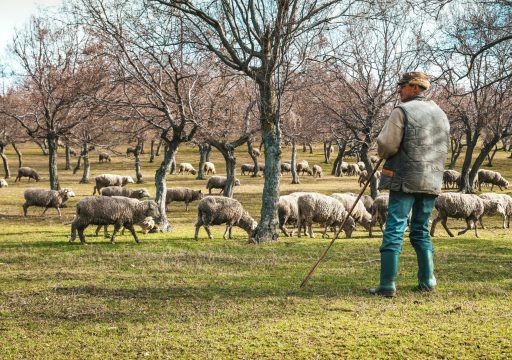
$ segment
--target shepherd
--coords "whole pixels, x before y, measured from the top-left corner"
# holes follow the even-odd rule
[[[429,233],[428,222],[433,209],[435,199],[441,192],[444,168],[448,151],[449,137],[449,123],[446,115],[435,102],[426,98],[425,93],[430,87],[429,76],[422,72],[409,72],[402,75],[397,85],[401,102],[391,113],[377,139],[379,156],[386,160],[383,167],[379,189],[390,189],[387,221],[380,250],[381,259],[380,280],[379,286],[368,290],[372,294],[387,297],[396,297],[395,281],[397,276],[400,255],[409,213],[413,210],[410,225],[410,241],[417,255],[418,269],[418,289],[422,291],[432,291],[436,285],[436,279],[434,275],[433,246]]]

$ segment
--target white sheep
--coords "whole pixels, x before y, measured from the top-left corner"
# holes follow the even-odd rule
[[[309,193],[298,197],[298,204],[299,213],[298,224],[298,236],[301,237],[301,233],[302,227],[307,227],[310,238],[314,238],[312,227],[313,222],[324,224],[325,228],[323,234],[324,239],[327,235],[327,229],[330,227],[334,227],[341,226],[347,215],[347,213],[343,205],[337,200],[329,196],[317,193]],[[355,224],[353,218],[349,217],[345,222],[343,229],[345,231],[347,238],[350,238],[352,233],[355,228]]]
[[[484,200],[484,206],[485,208],[484,213],[479,219],[480,224],[483,230],[484,226],[482,220],[483,215],[501,215],[503,219],[503,229],[507,228],[506,227],[506,220],[510,215],[509,211],[512,211],[512,198],[509,196],[504,194],[490,193],[484,193],[479,196]],[[495,204],[499,202],[499,206]]]
[[[210,173],[214,175],[216,174],[216,171],[214,163],[210,162],[205,162],[203,168],[204,173],[207,175],[211,174]]]
[[[168,208],[169,204],[174,201],[175,202],[184,202],[186,206],[186,211],[188,211],[188,207],[189,203],[196,200],[200,200],[203,198],[203,194],[201,190],[194,190],[189,188],[185,188],[181,187],[182,188],[173,188],[167,189],[166,198],[166,208]]]
[[[42,214],[43,216],[49,208],[55,208],[58,212],[60,218],[61,214],[60,208],[68,199],[75,196],[75,193],[71,190],[65,188],[61,190],[31,189],[25,190],[24,194],[25,202],[22,206],[23,208],[24,216],[27,216],[28,208],[32,206],[44,207],[45,208]]]
[[[106,196],[121,196],[138,199],[142,199],[146,197],[150,197],[148,190],[144,188],[140,189],[131,189],[119,186],[109,186],[101,189],[101,195]]]
[[[478,232],[476,222],[484,213],[484,203],[482,199],[476,195],[472,194],[468,194],[449,192],[447,193],[443,193],[436,198],[435,206],[438,212],[437,217],[433,220],[430,235],[434,236],[436,224],[440,221],[450,237],[454,236],[447,226],[447,219],[448,217],[460,219],[465,219],[467,227],[459,232],[459,235],[463,234],[472,227],[474,223],[475,235],[478,239]]]
[[[198,205],[198,212],[197,221],[195,225],[195,232],[194,239],[198,241],[198,233],[201,226],[204,227],[208,235],[209,239],[213,238],[210,229],[210,225],[217,225],[226,224],[226,229],[223,238],[226,239],[226,234],[228,234],[230,239],[232,238],[231,234],[233,226],[238,226],[247,232],[250,240],[252,239],[252,234],[258,224],[256,222],[244,209],[240,202],[234,199],[220,196],[209,196],[202,199]]]
[[[381,231],[384,231],[385,226],[387,219],[387,214],[389,202],[389,194],[385,193],[378,196],[373,202],[371,210],[372,221],[369,232],[369,236],[372,237],[373,226],[378,222],[380,227]]]
[[[180,163],[178,167],[178,174],[182,174],[189,173],[193,175],[196,175],[196,171],[194,167],[189,163]]]
[[[95,195],[97,191],[100,195],[100,190],[105,187],[110,186],[124,186],[130,183],[134,183],[133,177],[129,176],[109,174],[102,174],[95,177],[95,186],[93,191],[93,195]]]
[[[443,176],[443,182],[444,186],[447,190],[449,188],[454,188],[458,186],[460,182],[461,174],[457,171],[449,169],[444,171]]]
[[[323,170],[321,166],[316,164],[312,166],[312,169],[313,177],[317,177],[321,178],[323,174]]]
[[[278,210],[279,226],[283,233],[287,236],[293,236],[293,230],[289,234],[286,228],[286,224],[291,223],[296,224],[298,220],[298,196],[290,195],[284,195],[280,196],[278,204]]]
[[[86,227],[90,225],[114,225],[114,231],[111,238],[111,243],[115,243],[115,237],[118,231],[123,227],[129,229],[137,243],[140,243],[133,226],[141,223],[148,217],[159,218],[160,214],[159,208],[156,202],[152,200],[146,200],[142,201],[135,199],[114,196],[112,197],[99,196],[101,197],[90,196],[84,198],[77,202],[76,207],[76,214],[74,219],[71,224],[71,231],[70,242],[74,241],[77,230],[81,244],[85,244],[85,238],[83,233]]]
[[[501,174],[501,173],[489,170],[479,169],[477,175],[479,191],[481,191],[481,184],[491,184],[491,192],[494,186],[498,186],[501,190],[508,188],[509,183]]]
[[[41,179],[39,175],[36,170],[29,167],[19,167],[17,177],[15,178],[15,182],[20,181],[22,176],[23,177],[28,177],[28,181],[30,182],[30,179],[34,179],[37,183]]]
[[[209,191],[209,194],[211,194],[211,190],[214,189],[221,189],[220,193],[218,194],[222,194],[224,190],[226,184],[227,178],[223,176],[212,176],[212,177],[208,179],[206,187]],[[234,187],[235,186],[240,186],[240,182],[239,179],[235,179]]]
[[[362,201],[359,200],[350,215],[355,221],[356,223],[360,223],[367,231],[370,231],[371,226],[372,222],[372,217],[370,213],[366,209]],[[352,208],[357,197],[353,197],[352,194],[340,193],[334,193],[330,196],[341,202],[347,212]]]
[[[99,162],[107,162],[105,161],[111,162],[111,157],[108,153],[102,152],[99,155]]]
[[[8,184],[6,180],[4,179],[0,179],[0,188],[3,188],[8,186]]]

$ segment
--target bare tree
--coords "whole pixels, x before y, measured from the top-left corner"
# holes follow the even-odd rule
[[[245,0],[222,1],[218,0],[205,3],[198,3],[185,0],[177,1],[151,0],[155,4],[159,4],[161,11],[172,17],[173,11],[183,15],[187,19],[190,30],[189,40],[214,54],[229,67],[244,74],[254,80],[259,92],[259,108],[263,142],[265,150],[265,179],[262,197],[261,219],[254,235],[255,242],[261,242],[277,239],[277,207],[279,198],[281,141],[280,97],[285,89],[289,73],[294,70],[308,52],[309,45],[315,43],[320,33],[328,27],[329,22],[334,22],[356,8],[352,5],[357,1],[322,0],[313,2],[296,0],[283,1]]]

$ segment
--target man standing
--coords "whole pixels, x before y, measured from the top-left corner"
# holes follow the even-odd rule
[[[446,115],[435,102],[425,99],[424,92],[430,88],[429,76],[421,72],[410,72],[402,75],[398,87],[401,103],[391,113],[377,139],[379,156],[385,160],[379,189],[390,189],[387,221],[380,250],[381,261],[380,283],[378,287],[370,290],[371,294],[392,297],[396,295],[395,283],[404,234],[409,214],[412,210],[410,226],[410,240],[417,255],[419,289],[423,291],[432,291],[436,285],[433,261],[433,248],[429,233],[429,218],[433,209],[435,199],[441,192],[442,181],[449,141],[449,123]]]

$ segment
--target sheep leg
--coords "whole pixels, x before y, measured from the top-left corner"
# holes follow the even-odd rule
[[[287,219],[286,217],[280,226],[281,231],[286,235],[284,236],[290,237],[290,235],[287,231],[285,227],[286,221],[287,223],[288,218]]]
[[[450,237],[454,237],[453,233],[450,230],[447,225],[447,218],[443,218],[441,221],[441,223],[446,231],[449,235]]]
[[[77,227],[78,234],[79,236],[80,242],[82,245],[86,244],[84,233],[84,231],[85,227]]]
[[[229,231],[229,237],[227,238],[232,239],[232,228],[234,227],[230,226]]]
[[[223,239],[226,240],[226,235],[230,229],[231,225],[230,224],[226,224],[226,226],[225,231],[223,235]]]
[[[483,215],[479,217],[478,222],[479,222],[482,229],[485,229],[485,227],[483,223]],[[476,227],[476,224],[475,225]]]
[[[127,228],[128,228],[128,229],[131,233],[134,238],[134,239],[136,243],[140,243],[140,241],[137,236],[134,228],[133,224],[128,224],[124,227]],[[123,230],[124,232],[124,229]]]
[[[307,224],[310,238],[314,238],[315,237],[312,229],[312,222],[311,222]]]
[[[185,202],[186,207],[186,211],[188,211],[188,208],[189,202]]]
[[[121,225],[117,223],[115,224],[114,225],[114,230],[110,241],[111,241],[112,244],[115,244],[115,237],[117,233],[121,227]]]
[[[304,224],[303,223],[300,216],[299,216],[297,221],[298,233],[298,237],[301,238],[302,233],[301,229]]]
[[[506,227],[505,221],[506,219],[506,215],[503,215],[503,229],[507,228]]]
[[[328,227],[329,227],[328,223],[326,223],[325,226],[324,233],[323,231],[322,238],[325,238],[323,239],[330,237],[327,234]],[[336,232],[335,229],[334,232]]]
[[[125,230],[125,226],[122,226],[121,229],[121,235],[124,236]]]
[[[209,226],[205,225],[204,226],[204,227],[208,235],[209,240],[210,239],[213,239],[213,237],[210,230]]]
[[[60,218],[61,216],[62,218],[61,214],[60,207],[58,207],[56,208]]]
[[[474,226],[475,224],[474,228],[475,226],[475,234],[476,238],[479,238],[478,231],[476,224],[475,222]]]
[[[23,204],[23,209],[24,215],[26,218],[27,214],[29,205],[26,203]]]
[[[198,233],[201,226],[200,224],[196,223],[195,228],[194,240],[198,241],[196,240],[198,240]]]
[[[470,218],[466,219],[466,224],[467,224],[466,228],[458,232],[458,235],[462,235],[466,233],[472,226]],[[478,237],[477,231],[477,227],[475,222],[475,228],[476,236]]]

